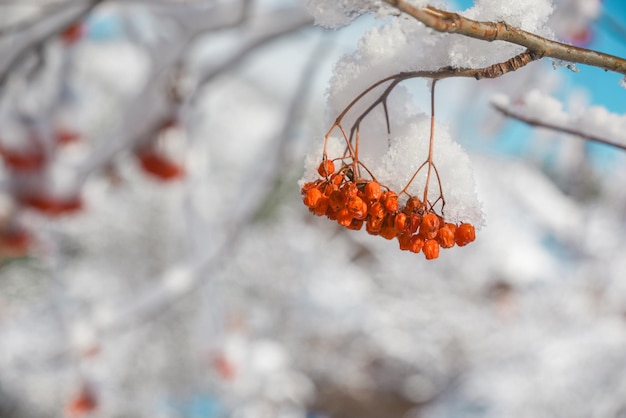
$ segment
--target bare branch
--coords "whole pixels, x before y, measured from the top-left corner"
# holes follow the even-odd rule
[[[582,132],[576,129],[563,125],[540,119],[528,117],[521,112],[517,112],[504,104],[493,102],[490,104],[499,112],[505,116],[519,121],[534,127],[548,129],[560,133],[572,135],[587,140],[611,146],[626,151],[626,144],[618,142],[618,141]]]
[[[509,25],[504,22],[482,22],[466,18],[458,14],[445,11],[431,6],[419,7],[412,5],[406,0],[383,0],[388,4],[413,17],[427,26],[439,32],[454,33],[477,39],[491,42],[497,40],[503,41],[526,47],[529,51],[542,57],[548,57],[569,62],[589,65],[626,75],[626,60],[618,57],[548,39]]]

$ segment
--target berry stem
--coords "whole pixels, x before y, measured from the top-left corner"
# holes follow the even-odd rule
[[[437,80],[433,78],[432,82],[431,93],[431,122],[430,131],[429,148],[427,162],[428,166],[427,171],[427,176],[425,185],[424,190],[423,202],[428,202],[428,193],[429,185],[433,163],[434,136],[435,120],[435,88]]]

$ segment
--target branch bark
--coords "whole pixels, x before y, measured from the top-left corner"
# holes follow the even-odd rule
[[[551,40],[509,25],[504,22],[486,22],[473,20],[462,16],[456,13],[448,12],[431,6],[419,7],[412,5],[406,0],[383,0],[388,4],[413,17],[425,25],[439,32],[452,33],[490,42],[498,40],[523,46],[533,53],[542,57],[548,57],[569,62],[589,65],[626,75],[626,60],[619,57]]]

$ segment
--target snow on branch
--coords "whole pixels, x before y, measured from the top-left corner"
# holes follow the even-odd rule
[[[490,42],[498,40],[520,45],[541,56],[576,63],[585,64],[620,73],[626,75],[626,60],[618,57],[571,45],[566,44],[546,38],[503,22],[479,21],[468,18],[456,13],[448,12],[431,6],[417,7],[405,0],[383,0],[387,3],[418,20],[427,26],[439,32],[452,33]]]
[[[588,140],[626,150],[626,116],[612,113],[602,107],[597,106],[591,107],[576,115],[569,114],[564,111],[561,102],[536,90],[532,90],[526,94],[519,100],[512,102],[507,96],[501,95],[495,96],[491,103],[494,108],[505,116],[522,122],[532,126],[572,135]]]

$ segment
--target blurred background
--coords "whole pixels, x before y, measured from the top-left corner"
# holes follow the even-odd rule
[[[397,243],[345,229],[307,212],[297,189],[305,155],[325,134],[325,90],[337,58],[354,50],[362,33],[381,23],[366,15],[337,32],[314,27],[303,0],[125,0],[2,0],[0,10],[0,417],[307,418],[626,417],[626,164],[622,151],[509,121],[490,108],[489,97],[498,92],[516,98],[534,87],[561,99],[572,114],[594,104],[624,114],[626,93],[619,84],[620,76],[581,66],[578,73],[546,60],[494,81],[448,80],[439,84],[438,112],[471,156],[487,222],[470,246],[445,250],[437,261],[397,250]],[[620,0],[556,0],[551,25],[562,40],[626,57],[626,6]],[[471,1],[446,2],[449,11],[471,7]],[[429,96],[416,94],[416,102],[428,104]]]

